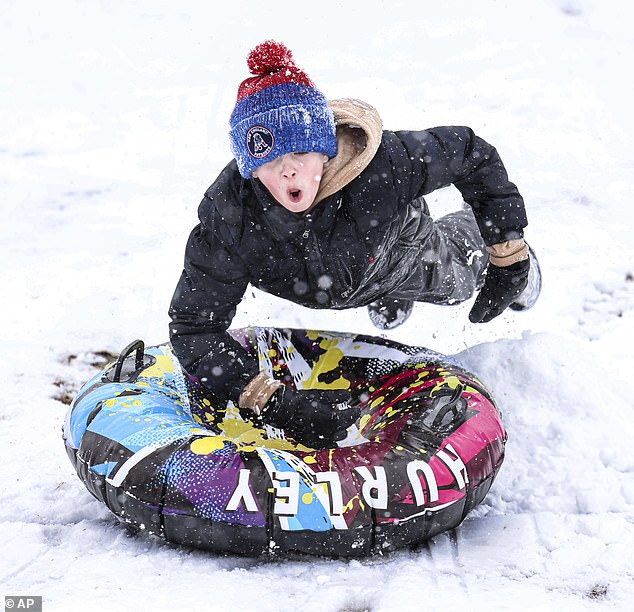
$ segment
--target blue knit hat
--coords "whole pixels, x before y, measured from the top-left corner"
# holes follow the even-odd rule
[[[334,118],[325,98],[304,72],[295,65],[291,52],[283,44],[267,40],[252,50],[247,60],[250,71],[255,75],[242,82],[238,91],[237,103],[230,117],[230,144],[241,175],[246,178],[250,178],[254,170],[265,163],[290,152],[318,152],[333,158],[337,151]]]

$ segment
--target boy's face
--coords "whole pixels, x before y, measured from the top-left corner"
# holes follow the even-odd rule
[[[291,212],[298,213],[304,212],[310,208],[314,201],[320,184],[324,164],[328,159],[325,154],[313,152],[306,153],[291,153],[283,155],[260,166],[253,172],[252,176],[260,180],[279,204]]]

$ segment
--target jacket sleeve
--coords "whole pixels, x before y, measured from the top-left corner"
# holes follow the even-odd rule
[[[479,137],[468,127],[439,127],[422,131],[401,131],[396,133],[408,152],[411,165],[407,170],[407,181],[412,199],[430,193],[435,190],[453,184],[461,193],[464,200],[472,207],[481,233],[488,246],[498,243],[523,237],[523,229],[527,224],[524,202],[515,185],[509,181],[506,170],[498,153],[494,147]]]
[[[221,238],[212,219],[195,227],[189,237],[186,248],[184,268],[172,299],[169,312],[172,321],[170,325],[170,338],[175,353],[184,369],[198,378],[222,400],[232,399],[236,401],[245,384],[258,373],[258,363],[256,358],[250,356],[226,331],[230,325],[248,284],[247,272],[242,261]]]

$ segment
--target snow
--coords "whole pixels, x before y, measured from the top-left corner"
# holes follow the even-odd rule
[[[3,51],[0,67],[0,286],[3,290],[0,364],[3,374],[0,497],[0,595],[43,595],[45,610],[340,610],[411,611],[462,605],[470,609],[577,610],[630,609],[634,598],[634,453],[634,404],[627,380],[634,367],[634,244],[632,79],[634,5],[617,0],[457,1],[441,3],[372,0],[304,5],[246,0],[235,8],[190,0],[179,2],[23,2],[3,0],[0,27]],[[284,41],[327,97],[355,97],[376,105],[388,129],[420,129],[437,125],[468,125],[498,148],[529,209],[528,239],[538,253],[544,274],[544,291],[536,308],[477,326],[468,322],[469,303],[449,308],[418,304],[409,322],[388,337],[457,356],[487,383],[503,410],[509,436],[507,459],[487,499],[455,532],[440,535],[418,550],[355,561],[249,559],[179,548],[149,536],[133,536],[83,488],[65,454],[60,434],[69,396],[104,363],[100,352],[115,353],[137,336],[154,345],[167,339],[167,310],[201,195],[229,159],[228,122],[249,49],[269,36]],[[233,325],[260,324],[375,333],[364,311],[314,312],[250,290]],[[451,187],[428,199],[435,216],[461,204]]]

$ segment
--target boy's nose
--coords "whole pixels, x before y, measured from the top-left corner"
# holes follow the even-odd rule
[[[293,161],[292,157],[288,156],[290,157],[282,160],[282,172],[283,176],[287,177],[291,177],[295,176],[296,172],[296,166]]]

